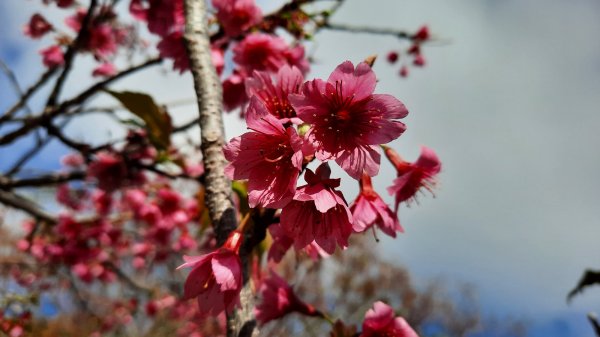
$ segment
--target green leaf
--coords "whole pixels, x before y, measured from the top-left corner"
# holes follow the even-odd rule
[[[128,110],[143,120],[150,140],[155,147],[159,149],[167,149],[170,144],[170,138],[172,130],[172,125],[170,117],[164,108],[156,104],[151,96],[147,94],[127,91],[119,92],[107,90],[105,91],[118,100]]]

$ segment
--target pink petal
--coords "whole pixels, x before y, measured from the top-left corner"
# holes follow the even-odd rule
[[[342,96],[345,98],[354,97],[352,101],[360,101],[369,97],[374,91],[376,84],[376,77],[370,66],[363,62],[359,63],[355,69],[353,64],[349,61],[345,61],[334,70],[328,79],[328,83],[335,84],[337,80],[342,83],[341,88]]]

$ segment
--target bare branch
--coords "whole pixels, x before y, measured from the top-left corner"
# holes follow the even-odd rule
[[[0,202],[6,205],[23,211],[38,219],[42,220],[48,223],[53,224],[57,223],[57,219],[51,214],[42,209],[38,204],[17,194],[6,191],[0,190]]]
[[[324,22],[318,27],[326,29],[354,33],[362,33],[380,35],[389,35],[394,36],[401,39],[406,39],[413,40],[413,34],[402,31],[391,29],[381,28],[377,28],[365,26],[352,26],[327,22]]]
[[[18,129],[6,134],[0,138],[0,145],[8,144],[18,138],[27,134],[35,128],[41,126],[46,122],[59,115],[67,112],[68,108],[82,103],[89,98],[100,91],[113,82],[139,70],[162,62],[162,58],[153,58],[139,65],[130,68],[114,76],[93,85],[75,97],[65,101],[55,108],[51,108],[41,115],[25,119],[23,125]]]
[[[45,71],[36,82],[23,93],[19,101],[17,102],[4,113],[0,118],[0,124],[1,124],[11,119],[11,118],[17,111],[23,107],[32,95],[56,73],[59,67],[52,67]]]
[[[93,16],[98,0],[91,0],[86,14],[82,21],[80,29],[77,36],[73,42],[68,48],[65,54],[63,70],[59,76],[47,101],[46,106],[51,107],[55,106],[63,86],[70,71],[76,54],[77,52],[88,37],[89,33],[89,26]]]
[[[85,178],[85,172],[79,171],[74,171],[70,172],[56,173],[29,178],[17,179],[9,179],[0,175],[0,189],[7,190],[16,188],[29,187],[35,187],[53,185],[64,183],[70,181],[77,180],[81,180]]]

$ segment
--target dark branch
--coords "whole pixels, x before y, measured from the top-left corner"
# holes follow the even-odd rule
[[[8,190],[16,188],[31,187],[36,187],[54,185],[63,183],[75,180],[81,180],[85,178],[85,172],[79,171],[72,171],[74,172],[57,173],[39,176],[30,178],[16,179],[10,179],[0,176],[0,189],[4,190]]]
[[[51,214],[43,210],[39,205],[34,202],[23,197],[17,194],[6,191],[0,190],[0,202],[6,205],[23,211],[29,214],[37,219],[42,220],[48,223],[53,224],[57,223],[57,219]]]
[[[406,32],[392,29],[380,28],[376,28],[365,26],[352,26],[327,22],[325,22],[318,26],[325,29],[355,33],[362,33],[380,35],[389,35],[394,36],[401,39],[406,39],[413,40],[413,35]]]

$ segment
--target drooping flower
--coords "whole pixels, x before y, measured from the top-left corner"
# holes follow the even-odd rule
[[[374,303],[373,308],[368,310],[363,321],[361,337],[378,337],[382,336],[391,337],[418,337],[417,333],[410,326],[405,319],[399,316],[394,318],[394,312],[392,308],[386,304],[380,301]]]
[[[294,122],[296,124],[300,124],[301,120],[296,117],[296,113],[288,99],[289,93],[299,93],[302,84],[304,80],[302,74],[298,68],[285,65],[277,72],[274,83],[270,73],[255,71],[253,76],[247,79],[245,83],[248,97],[255,96],[262,101],[269,113],[282,121],[282,123]]]
[[[53,26],[40,14],[36,12],[31,18],[28,24],[24,28],[24,34],[32,38],[36,39],[41,37],[53,29]]]
[[[113,63],[107,62],[105,62],[100,65],[94,69],[92,75],[95,76],[108,77],[112,76],[116,74],[117,70]]]
[[[233,139],[224,148],[225,158],[231,162],[226,168],[227,174],[233,179],[248,179],[248,195],[250,208],[259,205],[264,207],[279,208],[283,207],[292,199],[302,163],[302,142],[294,127],[284,128],[283,124],[266,110],[264,106],[257,98],[253,98],[247,111],[246,122],[251,131]]]
[[[208,315],[215,316],[224,311],[230,312],[237,305],[239,305],[239,295],[242,285],[241,261],[238,254],[242,240],[242,236],[240,232],[234,231],[230,236],[222,247],[211,253],[200,256],[184,256],[185,263],[177,268],[193,268],[184,283],[184,299],[197,298],[200,316],[206,316]]]
[[[255,315],[260,324],[263,325],[270,321],[281,318],[291,313],[296,312],[309,316],[318,316],[323,315],[313,307],[299,299],[291,287],[282,277],[271,271],[271,276],[264,280],[258,291],[263,299],[254,309]]]
[[[42,55],[42,59],[43,63],[46,67],[50,68],[62,65],[64,62],[64,55],[62,50],[60,46],[54,45],[47,48],[40,50],[40,54]]]
[[[262,13],[260,9],[256,4],[254,0],[212,0],[213,5],[217,11],[216,16],[227,35],[234,37],[239,35],[251,27],[261,22],[262,18]]]
[[[316,156],[320,161],[334,160],[351,176],[358,180],[364,171],[371,176],[377,175],[379,169],[380,155],[377,145],[387,143],[399,137],[405,131],[405,124],[395,120],[405,117],[408,112],[402,103],[393,96],[384,94],[373,94],[376,83],[375,75],[368,64],[362,62],[355,68],[351,62],[347,61],[337,67],[326,82],[318,79],[305,83],[300,94],[290,94],[289,99],[299,118],[312,125],[306,136],[316,149]]]
[[[396,237],[396,232],[404,232],[400,224],[397,216],[387,205],[373,188],[370,176],[363,173],[360,182],[360,194],[350,208],[353,215],[353,230],[356,232],[363,232],[375,224],[386,234],[392,237]]]
[[[436,182],[435,177],[441,170],[441,162],[433,150],[422,145],[420,157],[413,163],[404,161],[392,148],[385,147],[385,153],[388,159],[392,162],[396,169],[398,176],[393,182],[392,186],[388,187],[388,191],[391,195],[395,195],[395,208],[398,208],[399,203],[412,199],[421,188],[431,191]]]
[[[352,215],[340,191],[333,190],[340,185],[340,179],[330,179],[330,167],[324,162],[314,173],[310,170],[306,169],[305,178],[307,184],[297,189],[293,199],[288,205],[283,208],[281,215],[281,224],[289,236],[293,238],[295,250],[299,250],[309,245],[314,241],[327,253],[333,254],[337,245],[343,248],[348,247],[348,239],[352,231]]]

